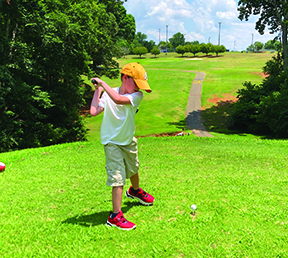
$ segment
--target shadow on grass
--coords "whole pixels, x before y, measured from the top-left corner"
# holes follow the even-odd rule
[[[240,136],[254,135],[256,138],[267,139],[278,139],[268,134],[257,134],[250,132],[237,130],[233,125],[233,123],[231,119],[231,116],[233,112],[234,101],[230,100],[226,100],[228,101],[220,101],[216,103],[216,105],[201,111],[201,115],[203,119],[206,129],[210,132],[214,132],[228,135],[232,135],[232,134]]]
[[[105,224],[109,215],[110,211],[102,211],[97,213],[89,214],[87,215],[83,213],[67,219],[61,223],[66,223],[70,224],[79,225],[84,227],[88,227],[101,225]],[[130,208],[134,207],[135,206],[142,206],[140,203],[136,202],[128,202],[128,201],[123,204],[127,205],[122,207],[122,211],[124,214],[130,210]],[[91,208],[91,210],[93,209],[95,208]]]
[[[177,122],[167,122],[166,124],[173,126],[177,126],[175,127],[182,130],[187,129],[186,122],[185,118],[184,120],[181,120]]]
[[[213,106],[211,107],[201,111],[201,115],[203,119],[205,127],[206,127],[208,131],[220,133],[235,134],[235,132],[229,129],[232,126],[230,117],[233,111],[233,106],[234,102],[229,100],[225,101],[222,101],[218,102]]]

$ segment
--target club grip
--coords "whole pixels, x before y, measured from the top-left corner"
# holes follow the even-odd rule
[[[94,84],[98,85],[98,82],[94,79],[93,79],[90,81]]]

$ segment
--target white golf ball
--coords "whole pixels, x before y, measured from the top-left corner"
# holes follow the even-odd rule
[[[196,210],[197,206],[194,204],[190,206],[192,207],[191,208],[193,211]]]

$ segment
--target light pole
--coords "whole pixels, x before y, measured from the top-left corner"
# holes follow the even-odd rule
[[[168,25],[166,25],[166,56],[167,54],[167,49],[168,35]]]
[[[218,42],[219,47],[220,45],[220,37],[221,23],[223,22],[218,22],[219,26],[219,31]]]

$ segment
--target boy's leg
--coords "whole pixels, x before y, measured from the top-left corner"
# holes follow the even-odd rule
[[[121,210],[121,206],[123,190],[123,186],[116,186],[112,188],[112,196],[113,208],[113,212],[111,211],[109,215],[106,223],[107,225],[112,227],[116,227],[123,230],[131,230],[136,228],[136,225],[133,223],[125,219],[125,218]]]
[[[132,186],[127,190],[125,194],[126,196],[127,197],[131,199],[138,199],[142,204],[147,205],[152,205],[154,201],[154,197],[148,193],[139,188],[139,173],[137,173],[131,177],[130,178],[130,179]]]
[[[113,213],[119,213],[117,212],[121,211],[122,198],[123,192],[123,186],[117,186],[112,188],[112,197],[113,209]]]
[[[136,174],[131,177],[130,178],[131,183],[134,190],[138,190],[139,188],[139,173]]]

